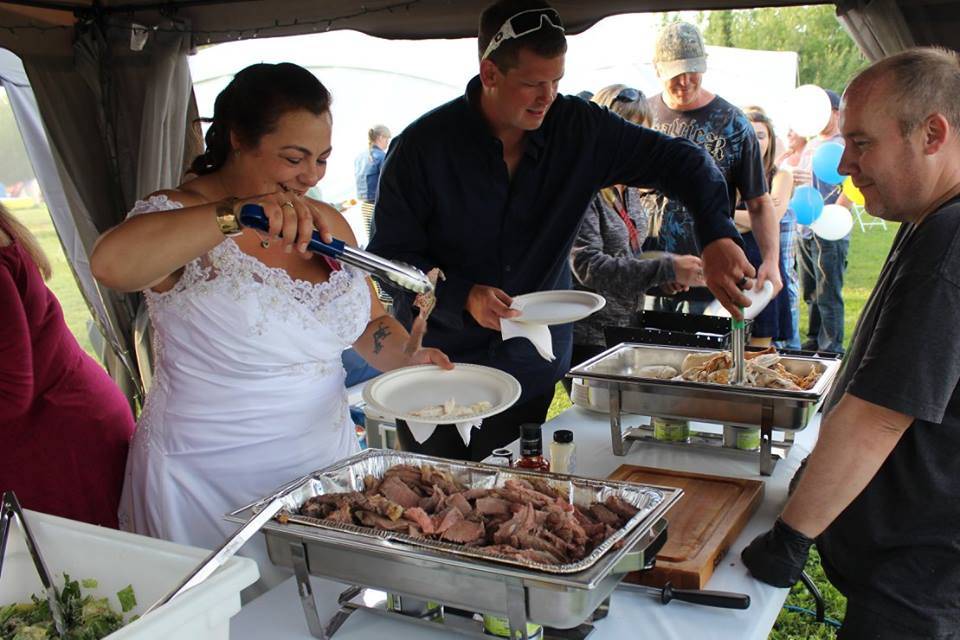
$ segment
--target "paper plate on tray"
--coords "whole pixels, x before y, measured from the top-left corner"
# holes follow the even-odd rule
[[[513,297],[514,302],[522,306],[522,315],[512,320],[523,323],[551,325],[570,323],[582,319],[603,308],[606,302],[602,296],[591,292],[575,290],[554,290],[519,295]]]
[[[416,422],[427,422],[445,424],[480,419],[498,414],[513,405],[521,395],[521,386],[513,376],[494,368],[471,364],[455,364],[454,370],[444,370],[434,365],[423,365],[404,368],[385,373],[369,381],[364,388],[362,397],[371,408],[385,416]],[[458,406],[465,407],[482,402],[490,402],[490,408],[460,416],[418,416],[411,413],[433,406],[441,405],[453,399]]]

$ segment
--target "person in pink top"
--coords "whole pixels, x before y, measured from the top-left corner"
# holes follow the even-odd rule
[[[134,419],[126,398],[102,368],[82,350],[65,323],[60,305],[43,280],[51,275],[50,264],[27,229],[0,204],[0,392],[0,491],[14,490],[23,507],[76,520],[115,528],[129,441],[134,429]]]

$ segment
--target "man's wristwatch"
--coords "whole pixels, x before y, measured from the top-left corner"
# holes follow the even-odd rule
[[[216,217],[219,228],[225,237],[234,237],[240,235],[242,231],[238,214],[234,211],[237,198],[230,197],[217,203],[216,210]]]

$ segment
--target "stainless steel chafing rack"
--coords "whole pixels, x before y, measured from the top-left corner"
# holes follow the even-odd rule
[[[244,521],[263,504],[278,496],[289,497],[291,507],[318,493],[356,490],[363,488],[363,476],[370,472],[377,474],[396,464],[429,465],[449,471],[468,486],[502,482],[507,477],[535,476],[568,489],[577,503],[614,493],[642,510],[609,540],[578,564],[551,566],[480,555],[466,547],[347,525],[316,525],[294,520],[272,521],[262,528],[272,563],[295,570],[309,628],[316,637],[327,638],[342,619],[324,625],[319,619],[307,576],[320,576],[363,587],[376,588],[413,599],[438,602],[448,606],[507,617],[512,631],[525,639],[527,622],[562,629],[576,628],[590,618],[607,599],[625,575],[649,565],[667,527],[663,515],[683,494],[679,489],[543,474],[470,462],[458,462],[414,454],[382,450],[369,450],[288,484],[269,497],[228,514],[227,520]],[[340,604],[345,604],[355,593],[345,593]]]
[[[785,431],[787,446],[792,438],[791,432],[805,428],[825,398],[840,366],[840,360],[834,357],[786,356],[780,361],[789,371],[803,375],[812,364],[820,370],[820,376],[813,389],[802,391],[669,379],[664,380],[637,376],[636,372],[646,365],[671,365],[679,371],[685,356],[692,353],[718,353],[718,350],[685,348],[629,343],[621,343],[570,370],[566,377],[580,380],[594,409],[609,410],[613,454],[620,456],[626,455],[635,440],[653,441],[647,428],[637,426],[623,431],[622,413],[760,428],[759,472],[770,476],[778,459],[773,453],[773,430]],[[706,440],[688,446],[704,446],[716,449],[717,443]],[[726,450],[735,455],[758,455],[753,452]]]

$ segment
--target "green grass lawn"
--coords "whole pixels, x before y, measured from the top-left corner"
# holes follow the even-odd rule
[[[856,225],[853,232],[843,293],[845,304],[845,344],[848,345],[856,322],[876,281],[899,225],[887,223],[886,231],[878,226],[870,227],[864,232]],[[834,638],[836,629],[828,625],[817,623],[811,614],[783,609],[770,635],[770,640],[805,640]],[[805,569],[820,589],[826,602],[826,617],[842,621],[847,601],[827,580],[822,571],[818,554],[814,550]],[[801,583],[791,589],[787,602],[788,606],[814,610],[814,602],[808,591]],[[558,383],[554,399],[549,410],[548,418],[552,418],[571,405],[563,388]],[[801,303],[801,336],[805,335],[807,324],[807,306]]]
[[[53,274],[47,285],[56,295],[62,307],[66,322],[82,347],[96,359],[87,331],[87,324],[91,317],[89,310],[81,294],[72,272],[68,264],[48,211],[45,207],[31,208],[12,212],[36,236],[52,265]]]
[[[856,321],[876,280],[898,226],[888,223],[886,231],[876,226],[863,232],[857,226],[853,233],[844,290],[844,299],[846,304],[845,339],[848,345]],[[87,337],[87,324],[90,314],[68,266],[48,213],[44,207],[26,210],[16,211],[15,215],[28,226],[37,237],[52,262],[54,274],[48,284],[60,301],[68,325],[82,346],[92,354],[92,348]],[[834,630],[830,626],[817,624],[810,615],[784,610],[779,617],[769,637],[773,640],[803,640],[835,637]],[[819,586],[827,601],[827,616],[842,621],[846,605],[845,600],[829,583],[823,575],[818,556],[814,551],[806,569]],[[787,604],[812,610],[813,602],[803,585],[792,588]],[[559,384],[547,417],[552,418],[571,405],[567,396]],[[806,308],[801,309],[801,331],[806,329]]]

